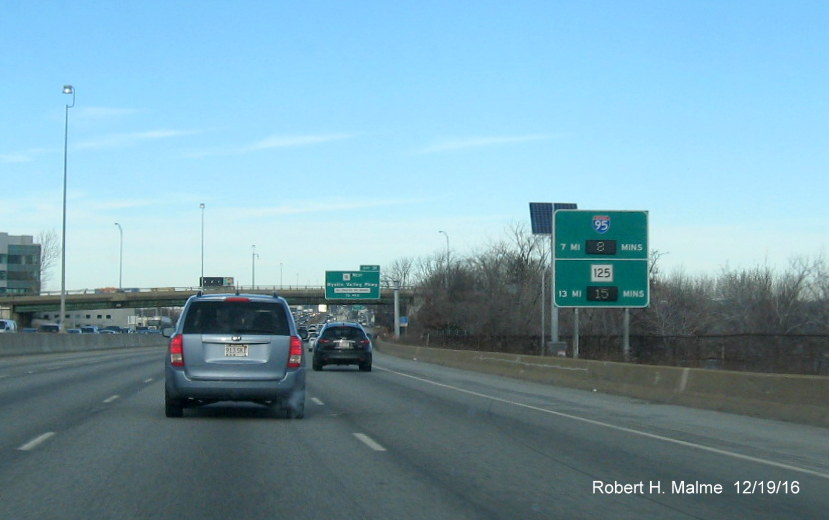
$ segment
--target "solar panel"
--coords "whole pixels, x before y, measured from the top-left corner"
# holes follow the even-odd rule
[[[535,234],[552,234],[552,226],[553,204],[551,203],[537,202],[536,203],[530,202],[529,204],[532,233]]]
[[[539,202],[533,203],[529,203],[531,222],[532,234],[542,234],[551,235],[553,224],[553,214],[555,210],[564,209],[577,209],[577,203],[549,203]]]

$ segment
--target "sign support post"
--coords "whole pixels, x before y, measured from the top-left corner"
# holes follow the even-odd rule
[[[552,229],[550,245],[551,257],[551,293],[550,297],[551,315],[551,341],[554,347],[560,341],[559,336],[559,313],[558,308],[555,303],[556,285],[556,270],[555,247],[555,225]]]
[[[399,301],[400,281],[395,279],[393,283],[394,297],[394,338],[399,341],[400,335],[400,318]]]
[[[536,203],[529,203],[532,230],[532,234],[550,235],[550,278],[551,282],[550,303],[550,312],[551,316],[550,331],[551,340],[550,344],[552,349],[564,347],[560,342],[559,331],[559,312],[555,302],[556,287],[555,260],[555,229],[553,217],[555,211],[565,209],[574,210],[578,207],[576,203],[548,203],[544,202]],[[545,355],[547,351],[547,346],[544,341],[544,318],[545,310],[542,303],[541,338],[541,355]],[[546,273],[542,273],[542,301],[545,301],[544,288]]]

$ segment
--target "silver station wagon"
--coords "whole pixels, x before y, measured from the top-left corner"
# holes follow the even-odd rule
[[[165,412],[167,417],[181,417],[185,407],[199,406],[221,401],[249,401],[271,406],[288,418],[302,418],[304,414],[305,390],[305,373],[302,341],[299,336],[286,299],[276,296],[225,294],[198,295],[188,298],[176,328],[165,329],[164,334],[171,338],[165,369]]]

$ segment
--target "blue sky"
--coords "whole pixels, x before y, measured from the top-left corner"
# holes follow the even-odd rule
[[[64,83],[76,87],[76,105],[69,110],[67,288],[72,289],[118,285],[119,221],[124,231],[124,287],[196,286],[200,268],[201,203],[205,204],[205,274],[251,282],[251,245],[257,245],[256,284],[323,284],[325,270],[343,270],[442,253],[448,233],[453,255],[467,256],[506,236],[510,226],[529,223],[528,202],[577,202],[582,209],[649,210],[650,247],[661,252],[663,269],[713,275],[724,268],[770,264],[784,269],[792,257],[815,257],[826,252],[829,145],[829,4],[819,1],[601,1],[431,2],[143,1],[3,2],[0,12],[2,124],[0,128],[0,174],[4,182],[0,230],[18,235],[61,229],[65,103]],[[59,288],[57,272],[50,287]]]

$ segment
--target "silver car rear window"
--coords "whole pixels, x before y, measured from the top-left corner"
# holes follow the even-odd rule
[[[282,306],[271,303],[258,302],[220,301],[192,302],[187,314],[183,327],[183,334],[243,334],[290,335],[290,330],[285,310]]]

